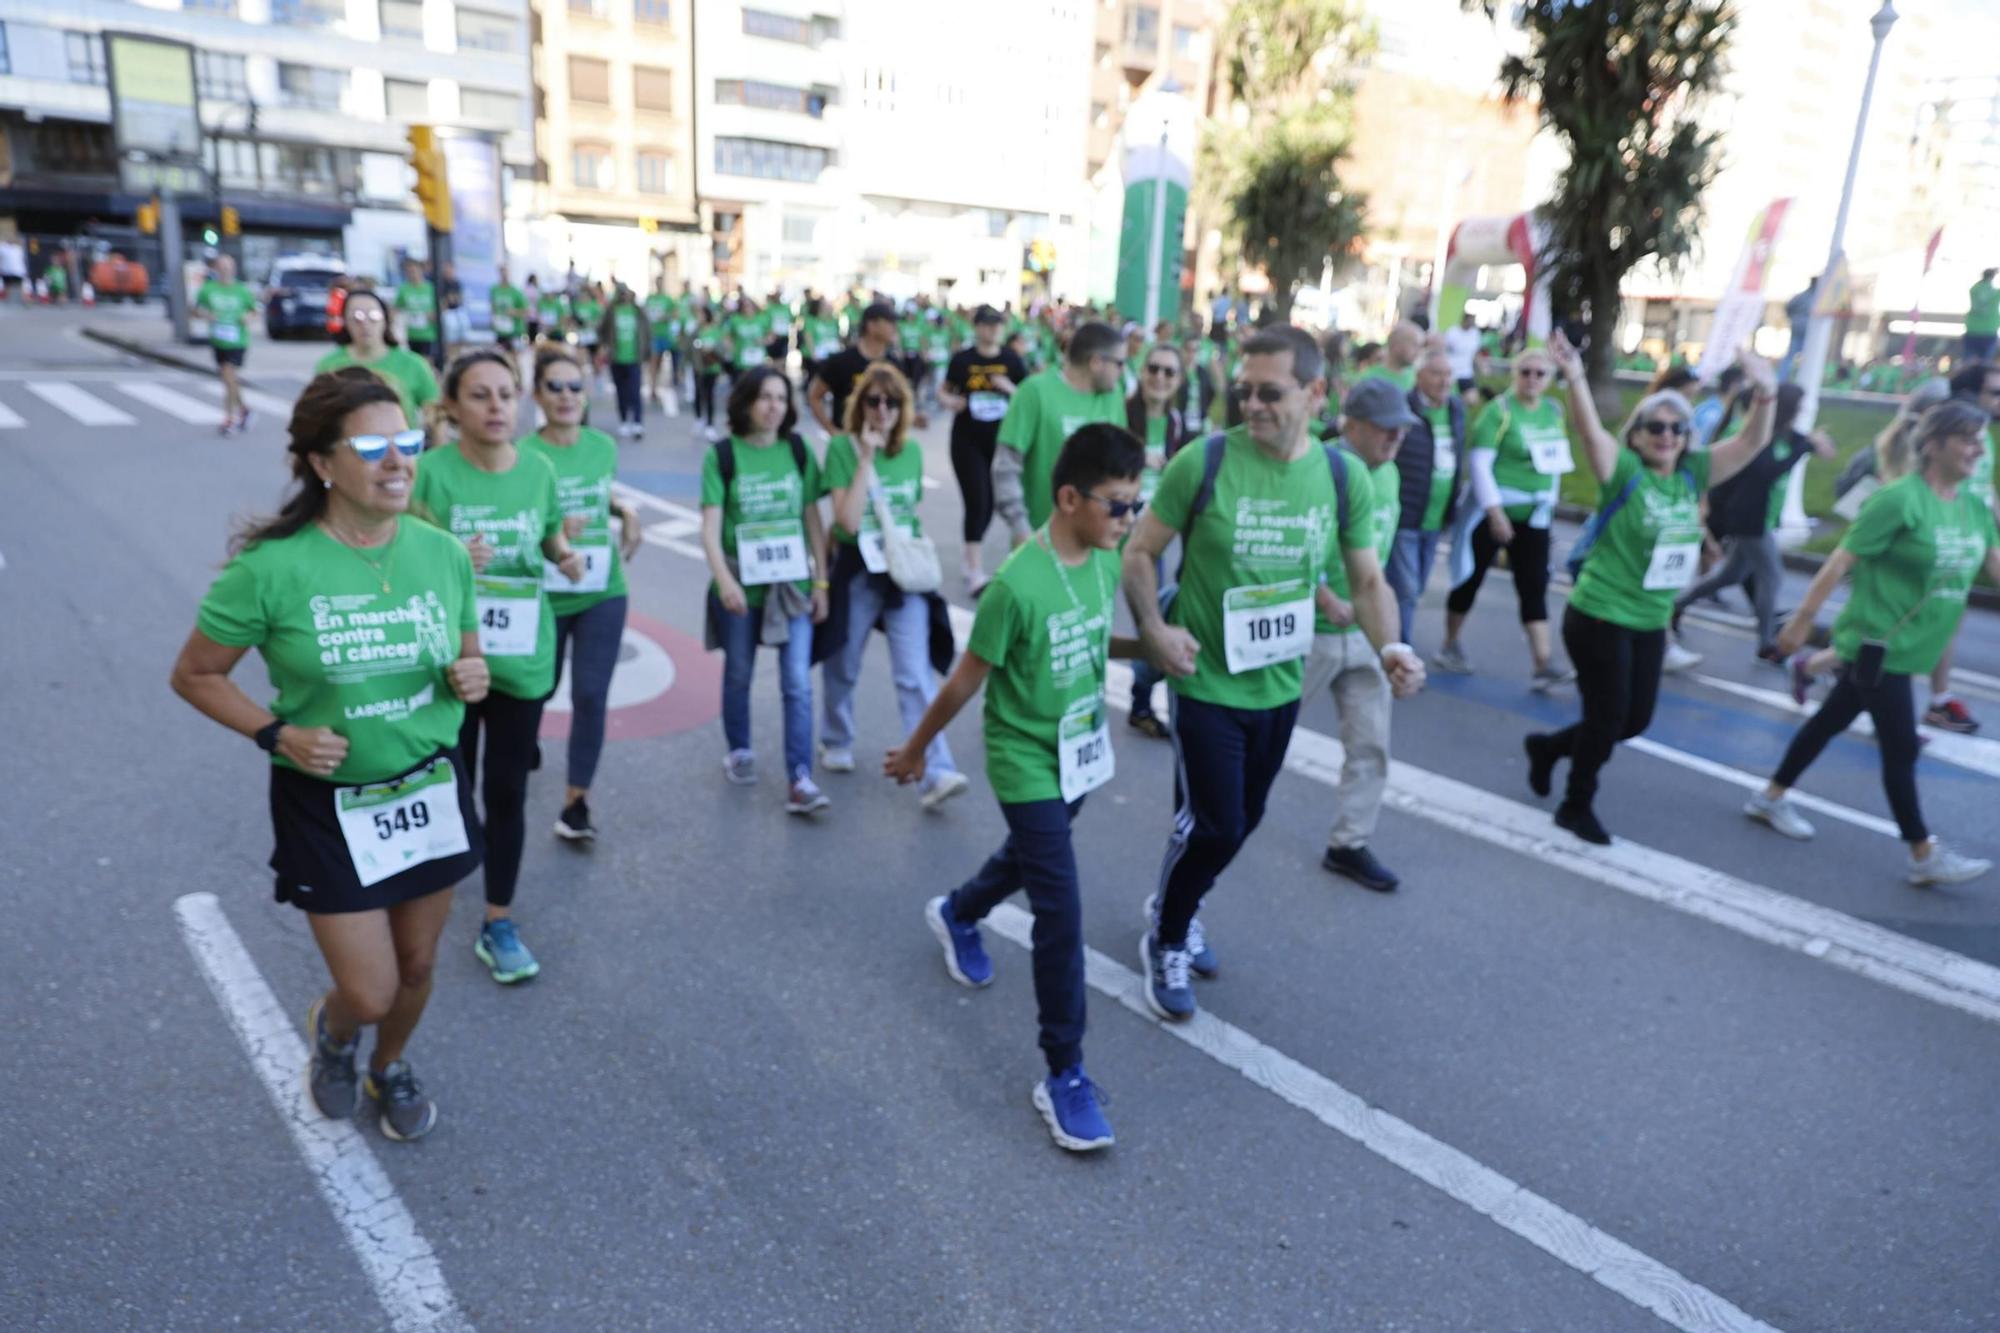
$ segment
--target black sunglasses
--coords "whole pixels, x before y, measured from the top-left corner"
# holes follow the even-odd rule
[[[1240,402],[1246,402],[1254,397],[1258,401],[1267,405],[1275,405],[1283,400],[1287,391],[1283,386],[1270,382],[1255,386],[1240,384],[1232,386],[1232,394]]]
[[[862,402],[865,408],[878,408],[891,407],[900,408],[900,403],[897,399],[881,394],[871,394],[863,397]]]
[[[1145,368],[1145,372],[1150,375],[1174,377],[1180,373],[1174,365],[1163,364],[1148,364]]]
[[[1107,499],[1087,490],[1079,493],[1085,497],[1104,505],[1108,515],[1114,520],[1137,516],[1145,507],[1145,500],[1134,500],[1128,501]]]
[[[1688,424],[1680,421],[1650,420],[1640,423],[1640,428],[1650,434],[1657,436],[1667,434],[1678,436],[1686,436],[1690,430]]]
[[[545,380],[542,387],[545,392],[558,393],[583,394],[585,386],[581,380]]]
[[[1521,367],[1515,373],[1517,377],[1544,379],[1548,377],[1550,373],[1546,368],[1536,367]]]

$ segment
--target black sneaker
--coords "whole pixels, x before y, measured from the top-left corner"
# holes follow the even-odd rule
[[[1524,747],[1529,762],[1528,783],[1533,793],[1539,797],[1547,797],[1551,792],[1554,766],[1560,756],[1553,752],[1550,746],[1550,737],[1544,733],[1531,733],[1524,737]]]
[[[1128,722],[1129,727],[1152,739],[1159,740],[1170,740],[1170,732],[1166,725],[1152,712],[1135,712],[1129,713]]]
[[[351,1041],[343,1046],[333,1040],[324,1025],[325,997],[323,993],[310,1007],[307,1017],[307,1032],[313,1048],[307,1072],[308,1088],[316,1108],[329,1119],[345,1119],[352,1116],[358,1103],[358,1089],[355,1059],[357,1042]]]
[[[1614,841],[1588,806],[1579,806],[1566,802],[1559,806],[1554,815],[1554,822],[1560,827],[1574,834],[1584,841],[1595,845],[1608,846]]]
[[[1322,867],[1327,871],[1347,877],[1366,889],[1382,893],[1394,892],[1400,883],[1399,877],[1382,864],[1365,845],[1348,848],[1327,847],[1322,859]]]
[[[565,806],[554,826],[555,835],[568,842],[584,842],[595,838],[596,831],[591,823],[587,803],[583,798],[578,798]]]
[[[434,1128],[438,1118],[437,1105],[425,1095],[407,1062],[398,1060],[379,1073],[371,1069],[365,1079],[364,1088],[368,1096],[380,1109],[379,1127],[385,1136],[396,1141],[410,1141],[422,1137]]]

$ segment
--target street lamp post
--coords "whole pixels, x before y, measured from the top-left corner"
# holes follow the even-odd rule
[[[1816,418],[1821,383],[1829,349],[1833,318],[1831,313],[1817,313],[1817,305],[1827,296],[1824,285],[1840,264],[1844,240],[1883,45],[1898,17],[1891,0],[1885,0],[1870,21],[1873,45],[1826,262],[1815,288],[1816,311],[1809,324],[1807,340],[1795,369],[1804,396],[1794,426],[1801,431],[1810,430]],[[1802,504],[1802,469],[1794,469],[1790,475],[1780,529],[1780,540],[1792,546],[1804,540],[1811,528]]]

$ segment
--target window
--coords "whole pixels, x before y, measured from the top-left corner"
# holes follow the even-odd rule
[[[715,100],[718,105],[737,105],[795,113],[821,118],[830,100],[825,90],[811,90],[753,80],[716,80]]]
[[[103,47],[98,34],[90,33],[66,32],[65,39],[69,81],[82,84],[106,85],[107,78]]]
[[[342,180],[341,167],[352,164],[342,151],[314,145],[264,143],[260,145],[265,184],[287,192],[319,196],[333,196],[350,183]]]
[[[661,195],[670,193],[673,187],[673,169],[671,157],[663,152],[651,151],[641,151],[635,155],[635,187],[639,193]]]
[[[813,21],[747,7],[742,10],[742,30],[747,35],[807,45],[813,44],[815,27]]]
[[[1107,65],[1110,59],[1111,49],[1109,44],[1104,42],[1095,42],[1093,50],[1093,63],[1100,67]]]
[[[512,54],[520,48],[520,33],[518,21],[508,16],[460,8],[457,13],[456,22],[458,46],[463,49]]]
[[[239,9],[237,0],[182,0],[182,9],[186,11],[219,17],[233,18],[238,17]]]
[[[386,110],[390,119],[425,121],[430,116],[428,89],[426,84],[389,79],[384,82]]]
[[[346,17],[345,0],[271,0],[271,22],[275,25],[307,27],[330,27],[343,25]]]
[[[671,8],[669,0],[634,0],[633,10],[635,22],[665,25],[671,22]]]
[[[278,66],[279,97],[281,105],[301,109],[339,111],[347,80],[346,71],[282,62]],[[422,85],[405,85],[418,89],[421,94]]]
[[[405,39],[421,41],[424,35],[423,5],[415,0],[380,0],[379,10],[381,34],[384,38]]]
[[[1160,30],[1160,10],[1155,6],[1138,6],[1127,11],[1126,40],[1128,45],[1146,52],[1153,52],[1157,47]]]
[[[244,56],[204,50],[197,50],[195,54],[198,97],[241,102],[248,99]]]
[[[571,14],[602,19],[607,17],[607,0],[568,0],[568,9]]]
[[[1200,31],[1194,28],[1176,24],[1173,29],[1173,49],[1176,56],[1186,58],[1194,58],[1198,56],[1201,37]]]
[[[6,25],[0,22],[0,74],[8,74],[12,72],[10,48],[8,42]]]
[[[819,217],[815,214],[796,214],[788,213],[783,216],[782,231],[783,243],[789,246],[811,246],[815,243]]]
[[[670,70],[636,65],[633,70],[633,106],[639,110],[674,111],[672,93],[672,75]]]
[[[571,56],[568,61],[568,76],[571,100],[606,104],[610,102],[609,64],[605,61]]]
[[[721,174],[814,183],[829,164],[831,155],[825,148],[756,139],[733,137],[717,137],[715,144],[715,170]]]
[[[1090,119],[1093,126],[1101,128],[1107,124],[1109,111],[1108,104],[1102,101],[1093,101],[1090,105]]]
[[[210,165],[226,184],[253,186],[258,182],[256,145],[248,140],[228,138],[209,138],[208,143]]]
[[[571,153],[571,174],[573,183],[578,189],[609,190],[614,188],[612,159],[609,147],[595,144],[574,144]]]
[[[466,119],[517,127],[520,121],[522,101],[519,97],[510,93],[483,89],[461,88],[461,113]]]

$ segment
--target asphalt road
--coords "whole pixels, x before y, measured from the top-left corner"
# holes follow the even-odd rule
[[[2000,1326],[1994,1200],[2000,1192],[2000,879],[1931,893],[1904,888],[1867,737],[1843,737],[1806,779],[1819,839],[1792,845],[1740,817],[1741,789],[1773,765],[1796,719],[1735,618],[1690,621],[1703,669],[1671,683],[1648,747],[1613,762],[1599,810],[1621,845],[1597,852],[1554,830],[1524,784],[1519,734],[1570,715],[1575,698],[1531,695],[1506,581],[1488,587],[1468,643],[1482,669],[1397,708],[1395,790],[1374,845],[1405,887],[1379,898],[1320,871],[1335,715],[1313,699],[1266,821],[1203,911],[1224,966],[1193,1029],[1166,1029],[1135,1007],[1136,937],[1169,822],[1170,750],[1117,727],[1118,773],[1077,824],[1093,982],[1088,1068],[1109,1093],[1118,1146],[1087,1160],[1054,1149],[1026,1097],[1040,1069],[1020,916],[989,929],[999,980],[976,994],[947,980],[919,910],[975,868],[1004,830],[985,783],[940,814],[866,773],[824,779],[835,807],[814,823],[786,817],[776,780],[745,790],[722,781],[715,662],[699,652],[702,571],[687,536],[700,448],[683,419],[656,420],[621,469],[648,521],[612,738],[592,802],[603,836],[582,854],[544,834],[560,800],[560,740],[536,781],[518,920],[545,969],[529,986],[497,989],[472,954],[478,887],[460,891],[414,1061],[444,1112],[439,1132],[412,1146],[298,1116],[296,1023],[324,976],[300,914],[270,902],[262,757],[173,698],[165,677],[236,516],[270,506],[284,482],[277,414],[228,439],[197,415],[214,386],[75,337],[99,313],[0,312],[0,872],[16,915],[0,938],[0,1015],[12,1059],[0,1096],[0,1323],[28,1329],[1151,1328],[1191,1322],[1258,1329],[1494,1330],[1692,1328],[1990,1330]],[[1999,857],[2000,741],[1937,741],[1920,770],[1930,820],[1969,851]],[[1959,658],[1973,707],[2000,726],[2000,624],[1976,615]],[[885,652],[873,646],[858,699],[864,757],[896,739]],[[257,349],[250,375],[275,402],[298,387],[313,348]],[[959,509],[936,427],[925,521],[948,539]],[[767,663],[753,697],[758,748],[778,754],[777,682]],[[950,729],[961,766],[981,772],[977,714]],[[1441,587],[1428,599],[1418,647],[1435,647]]]

